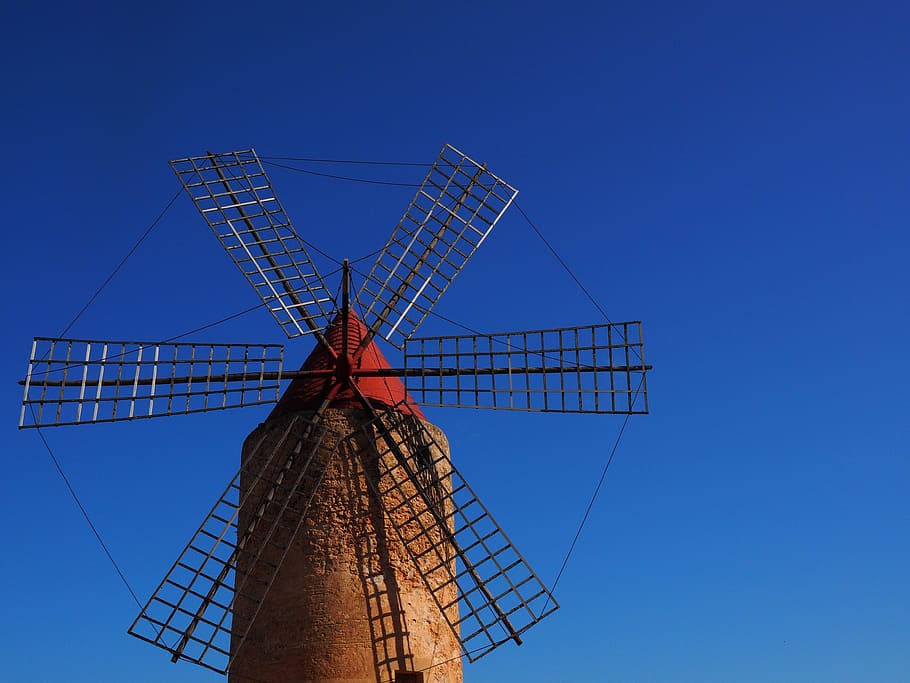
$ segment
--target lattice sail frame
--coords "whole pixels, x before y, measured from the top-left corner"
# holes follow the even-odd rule
[[[295,414],[274,444],[267,442],[264,434],[132,624],[129,633],[170,652],[173,660],[183,659],[224,674],[240,650],[292,542],[304,520],[314,495],[324,476],[328,459],[334,456],[323,448],[325,425]],[[238,563],[244,565],[242,582],[237,584]],[[243,533],[241,515],[246,517]]]
[[[272,403],[278,401],[284,347],[270,344],[216,344],[67,339],[36,337],[33,341],[26,378],[19,427],[24,428],[118,421],[209,411]]]
[[[419,404],[430,406],[503,409],[520,411],[615,414],[643,414],[648,412],[646,370],[640,320],[610,324],[497,333],[418,338],[407,340],[404,351],[406,387]],[[407,374],[408,367],[423,370],[421,374]]]
[[[255,150],[248,150],[186,158],[172,161],[171,166],[202,216],[289,338],[325,329],[336,308],[332,298],[275,192]]]
[[[407,403],[402,402],[380,413],[349,439],[365,437],[375,445],[375,453],[365,455],[352,443],[351,450],[357,453],[366,472],[374,462],[378,466],[379,482],[369,481],[373,491],[440,610],[461,645],[463,654],[473,662],[509,640],[521,642],[520,635],[558,608],[558,604],[478,498],[420,420],[401,410]]]
[[[488,170],[447,143],[443,148],[361,287],[357,298],[366,308],[363,318],[368,327],[399,350],[425,318],[513,201],[518,191]]]

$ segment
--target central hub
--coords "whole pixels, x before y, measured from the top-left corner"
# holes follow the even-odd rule
[[[336,361],[335,368],[335,375],[339,381],[351,380],[353,376],[353,371],[354,363],[352,357],[347,354],[339,354]]]

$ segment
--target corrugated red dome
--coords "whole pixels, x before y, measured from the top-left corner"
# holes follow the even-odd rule
[[[353,367],[351,380],[372,404],[389,408],[407,398],[409,406],[402,406],[405,411],[422,419],[426,419],[410,396],[400,379],[396,377],[363,376],[357,372],[391,368],[388,362],[372,340]],[[293,411],[313,410],[319,407],[329,391],[342,380],[334,374],[325,376],[301,377],[294,379],[279,401],[272,414]],[[339,357],[352,357],[368,330],[352,310],[348,315],[348,330],[347,349],[343,349],[343,314],[339,313],[325,331],[324,335],[329,344]],[[301,371],[335,369],[336,361],[320,342],[301,367]],[[363,407],[362,403],[346,381],[331,402],[330,407]]]

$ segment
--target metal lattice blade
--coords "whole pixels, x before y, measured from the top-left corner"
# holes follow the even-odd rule
[[[255,619],[282,562],[308,511],[312,497],[322,480],[328,456],[322,446],[325,429],[313,421],[296,414],[277,439],[269,439],[265,433],[128,630],[130,633],[170,652],[173,660],[183,659],[222,673],[227,671]]]
[[[465,655],[473,662],[510,639],[521,643],[520,635],[559,607],[555,600],[467,484],[419,419],[399,411],[403,403],[381,413],[348,439],[364,438],[376,445],[373,455],[360,455],[364,469],[369,472],[374,463],[363,460],[372,458],[379,473],[378,482],[369,482],[406,550],[416,565],[438,607],[459,641]]]
[[[646,372],[651,368],[644,363],[641,323],[637,321],[568,328],[411,339],[405,345],[405,369],[407,390],[422,405],[549,412],[638,414],[648,412]]]
[[[449,145],[445,145],[371,270],[358,295],[361,304],[367,305],[364,321],[369,328],[397,347],[410,337],[489,233],[517,195],[517,191],[488,170]]]
[[[331,296],[277,196],[255,151],[250,149],[223,154],[211,154],[172,161],[171,165],[193,202],[231,257],[285,332],[290,338],[324,329],[336,307]]]
[[[282,345],[169,343],[62,339],[36,337],[33,342],[26,378],[19,428],[106,422],[208,411],[276,402],[279,396],[283,351]]]

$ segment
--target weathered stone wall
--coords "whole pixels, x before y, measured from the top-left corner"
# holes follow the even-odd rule
[[[322,419],[329,430],[309,472],[324,468],[326,474],[318,487],[305,477],[290,505],[299,506],[314,492],[306,517],[281,562],[291,531],[276,531],[277,546],[266,545],[259,562],[253,562],[272,520],[287,499],[290,481],[299,476],[301,457],[289,471],[238,560],[237,585],[244,585],[235,604],[234,662],[228,679],[232,683],[390,683],[396,670],[424,670],[427,683],[462,683],[460,646],[389,520],[368,487],[368,476],[374,483],[381,468],[368,456],[366,473],[353,450],[375,453],[367,435],[348,443],[343,440],[369,419],[358,409],[328,409]],[[248,472],[260,471],[293,417],[281,414],[261,425],[248,438],[242,455]],[[255,516],[260,496],[269,486],[249,474],[241,480],[241,489],[253,488],[252,502],[242,506],[239,524],[241,535]],[[273,575],[267,564],[281,565],[242,645],[239,633],[252,616],[253,601],[243,596],[253,594]],[[288,453],[279,452],[266,469],[266,478],[275,481]],[[434,439],[448,455],[447,441],[440,430],[424,423]],[[453,602],[457,596],[454,584],[440,592],[443,602]],[[393,507],[399,496],[393,491],[386,496],[385,508]],[[438,543],[445,540],[434,537],[427,542]],[[401,522],[404,509],[395,513]]]

